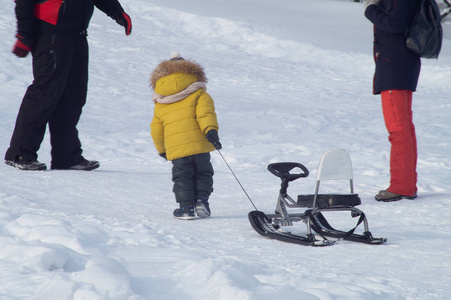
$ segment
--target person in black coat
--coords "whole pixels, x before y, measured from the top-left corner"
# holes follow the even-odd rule
[[[406,47],[406,38],[405,33],[412,21],[418,4],[417,0],[366,0],[365,16],[374,24],[374,58],[376,66],[373,85],[373,94],[381,94],[383,113],[391,144],[390,163],[390,186],[385,190],[381,190],[374,198],[379,201],[396,201],[404,198],[411,199],[416,198],[417,192],[416,184],[417,180],[416,166],[417,160],[417,150],[415,128],[412,119],[412,93],[416,90],[421,67],[420,57]]]
[[[47,168],[46,164],[39,162],[37,153],[43,140],[47,124],[49,125],[52,153],[51,169],[93,170],[99,167],[99,162],[86,160],[82,155],[81,144],[78,137],[77,125],[86,101],[88,78],[88,56],[87,29],[95,7],[101,10],[125,28],[126,35],[130,34],[132,29],[131,18],[125,13],[118,0],[16,0],[17,40],[11,52],[20,57],[26,57],[30,51],[33,57],[33,82],[27,89],[18,113],[14,130],[9,147],[5,155],[5,163],[22,170],[43,170]]]

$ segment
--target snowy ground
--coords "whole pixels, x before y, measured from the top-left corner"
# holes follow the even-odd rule
[[[363,5],[343,0],[215,0],[173,1],[121,0],[133,21],[133,34],[127,38],[121,27],[97,10],[88,31],[91,50],[89,95],[79,127],[85,158],[100,160],[101,168],[92,172],[61,171],[25,172],[0,164],[0,299],[303,299],[449,299],[451,268],[450,248],[451,200],[451,136],[449,79],[451,75],[450,41],[446,37],[440,60],[424,60],[418,91],[414,96],[414,114],[419,146],[419,197],[414,201],[379,203],[373,200],[374,193],[388,186],[389,145],[378,98],[370,93],[374,68],[372,57],[372,25],[363,17]],[[209,78],[208,90],[216,102],[223,154],[259,210],[273,212],[280,181],[266,170],[266,164],[279,161],[297,161],[308,167],[312,176],[290,183],[291,195],[314,192],[316,169],[322,153],[328,149],[345,148],[353,159],[356,192],[362,197],[361,209],[366,213],[374,236],[388,238],[386,245],[374,246],[341,241],[330,247],[317,248],[299,246],[262,238],[250,226],[246,215],[253,208],[218,153],[212,153],[215,175],[215,191],[211,199],[213,216],[209,219],[189,222],[172,219],[172,211],[176,206],[172,195],[171,166],[157,155],[148,132],[153,110],[148,77],[153,68],[175,50],[203,65]],[[10,53],[14,38],[14,1],[5,1],[0,18],[0,149],[7,150],[21,98],[31,81],[31,58],[19,59]],[[40,161],[50,164],[49,136],[45,137],[39,155]],[[326,187],[333,191],[341,188],[338,182]],[[350,226],[347,214],[339,224]],[[451,34],[448,24],[444,30],[447,37]]]

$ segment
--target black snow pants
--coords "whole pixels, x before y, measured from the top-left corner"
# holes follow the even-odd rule
[[[85,34],[74,35],[45,33],[41,35],[32,52],[33,60],[33,70],[34,80],[27,90],[20,107],[10,145],[5,156],[5,160],[14,160],[21,156],[26,160],[34,160],[38,157],[37,153],[43,140],[47,124],[49,124],[50,136],[52,149],[51,154],[52,158],[51,167],[55,169],[63,169],[78,164],[83,161],[81,145],[76,127],[82,112],[82,108],[86,102],[88,78],[88,66],[89,54],[87,39]]]
[[[194,155],[178,159],[172,161],[173,165],[172,172],[172,179],[174,183],[173,190],[177,203],[183,203],[194,202],[197,198],[200,195],[208,197],[211,193],[213,189],[213,179],[214,171],[210,160],[211,156],[210,153],[201,153],[203,154]]]

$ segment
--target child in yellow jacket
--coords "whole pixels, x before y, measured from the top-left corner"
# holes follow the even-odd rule
[[[194,62],[183,59],[178,53],[173,53],[170,60],[166,60],[160,63],[151,74],[151,85],[154,90],[153,99],[155,103],[154,115],[151,125],[151,134],[158,153],[166,159],[172,161],[172,179],[174,183],[173,190],[176,200],[180,207],[174,210],[173,216],[178,219],[193,219],[197,216],[201,218],[209,217],[211,213],[208,200],[213,188],[213,169],[210,159],[210,152],[222,148],[218,135],[218,124],[213,100],[206,91],[206,85],[207,79],[202,67]]]

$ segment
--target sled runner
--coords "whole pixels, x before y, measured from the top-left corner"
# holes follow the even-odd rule
[[[381,244],[386,242],[386,238],[374,238],[369,230],[368,222],[364,213],[354,206],[360,205],[361,201],[358,195],[354,193],[352,167],[350,156],[344,149],[327,150],[323,155],[319,163],[315,194],[298,195],[296,201],[289,196],[287,192],[289,182],[309,175],[308,169],[300,163],[288,162],[275,163],[268,165],[268,170],[273,174],[281,179],[281,186],[274,214],[266,214],[257,210],[250,212],[248,216],[252,227],[263,236],[291,243],[315,246],[324,246],[333,244],[336,240],[328,240],[327,237],[371,244]],[[344,231],[338,230],[331,226],[324,215],[330,212],[344,212],[350,212],[352,218],[358,218],[357,225],[350,230]],[[348,180],[350,185],[350,193],[344,194],[319,194],[320,183],[329,180]],[[284,230],[280,227],[292,226],[297,221],[303,221],[307,227],[307,233],[303,235],[295,234]],[[305,212],[288,212],[289,208],[306,208]],[[364,228],[361,234],[354,233],[362,222]],[[317,240],[313,231],[317,233],[323,240]]]

